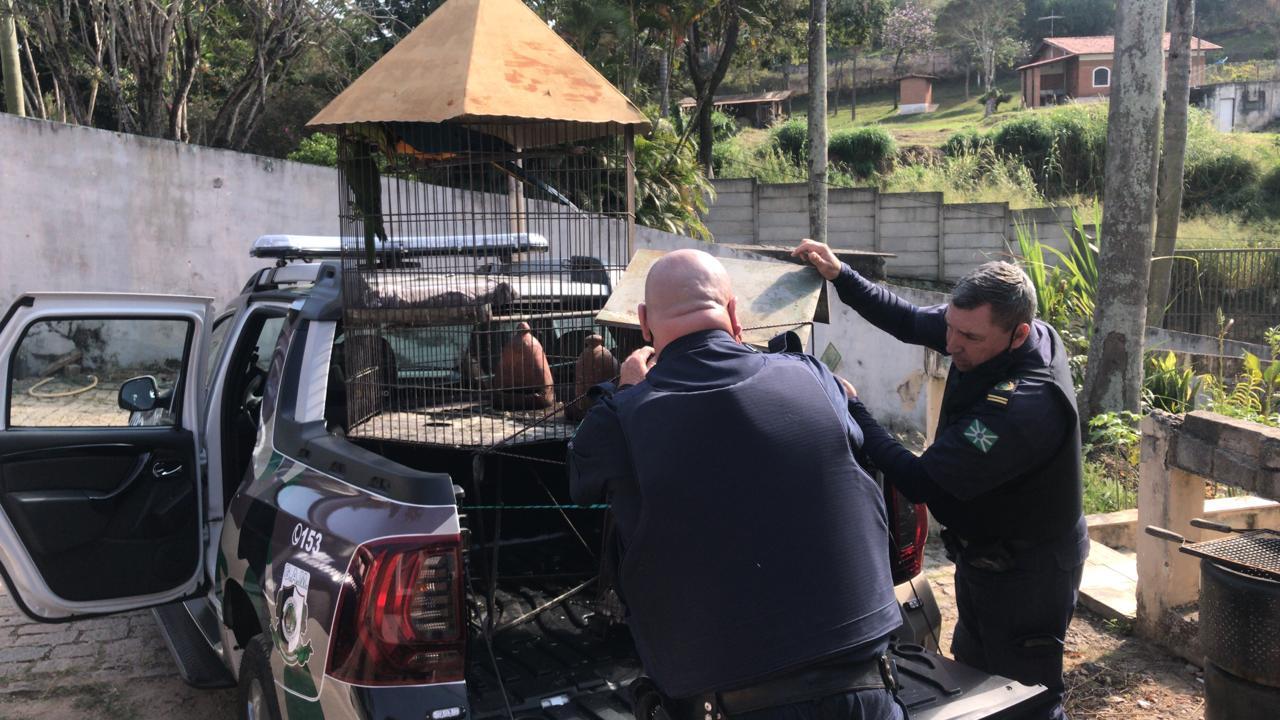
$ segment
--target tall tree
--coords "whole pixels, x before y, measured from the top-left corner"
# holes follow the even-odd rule
[[[1107,269],[1099,279],[1086,376],[1081,401],[1082,416],[1088,418],[1105,411],[1140,410],[1148,285],[1153,237],[1160,126],[1166,0],[1118,0],[1116,13],[1115,64],[1109,112],[1105,175],[1103,232],[1098,265]]]
[[[883,29],[891,8],[889,0],[833,0],[828,12],[828,45],[833,48],[847,50],[851,61],[851,116],[856,120],[857,88],[857,61],[859,54]]]
[[[899,73],[903,57],[911,54],[932,51],[936,38],[936,15],[933,9],[915,0],[908,0],[892,10],[884,22],[881,44],[883,48],[894,55],[893,71],[895,76]]]
[[[714,94],[724,79],[737,49],[743,22],[743,12],[739,0],[725,0],[719,3],[711,2],[707,8],[700,3],[686,11],[691,18],[686,43],[686,64],[695,92],[696,107],[694,120],[698,138],[698,160],[709,177],[714,176],[712,162],[714,138],[712,119]]]
[[[1173,252],[1176,246],[1183,193],[1185,158],[1188,127],[1188,110],[1192,56],[1191,41],[1195,20],[1195,0],[1170,0],[1170,27],[1171,41],[1167,64],[1167,85],[1165,93],[1164,126],[1158,192],[1157,222],[1148,301],[1148,325],[1161,325],[1168,299]]]
[[[810,238],[824,244],[827,240],[827,127],[826,106],[827,79],[826,46],[827,0],[811,0],[811,11],[809,31],[808,74],[809,106],[807,118],[809,152],[808,199]]]
[[[7,112],[21,116],[25,115],[25,109],[15,17],[11,0],[0,0],[0,69],[3,73],[3,82]]]
[[[979,60],[984,87],[985,117],[993,114],[999,102],[995,79],[997,68],[1025,53],[1025,46],[1018,38],[1019,24],[1025,13],[1023,0],[951,0],[943,9],[938,21],[944,40],[951,46],[970,52]]]

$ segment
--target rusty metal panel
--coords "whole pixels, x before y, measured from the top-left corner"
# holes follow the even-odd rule
[[[796,331],[807,346],[824,283],[817,271],[810,267],[775,261],[718,258],[729,273],[738,304],[739,320],[744,328],[743,341],[758,347],[765,347],[771,338],[788,330]],[[639,329],[637,306],[643,301],[645,280],[652,264],[667,252],[647,249],[637,251],[597,319],[603,325],[632,329]]]

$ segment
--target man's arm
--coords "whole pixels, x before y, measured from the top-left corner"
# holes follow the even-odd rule
[[[918,307],[877,284],[868,281],[846,264],[839,261],[829,246],[806,239],[792,252],[793,256],[808,260],[824,278],[832,282],[842,302],[852,308],[872,324],[903,342],[926,346],[945,355],[946,349],[945,305],[925,308]]]
[[[1017,389],[1007,404],[987,399],[948,426],[919,458],[907,450],[875,422],[861,402],[855,399],[850,402],[850,412],[861,427],[866,438],[864,452],[908,498],[916,502],[926,502],[940,492],[965,501],[989,491],[1007,481],[1042,465],[1060,445],[1068,429],[1069,418],[1048,386]]]
[[[605,502],[614,488],[618,487],[620,481],[630,476],[631,468],[627,446],[620,427],[609,388],[599,386],[602,391],[595,404],[585,417],[568,446],[568,458],[570,482],[570,494],[574,502],[583,504]]]

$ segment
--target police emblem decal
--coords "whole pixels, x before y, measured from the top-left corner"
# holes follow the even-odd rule
[[[994,445],[999,437],[978,419],[974,419],[965,431],[964,436],[973,445],[984,453],[987,453]]]
[[[312,653],[311,644],[306,635],[307,609],[307,597],[310,577],[309,573],[287,562],[284,567],[283,576],[275,600],[275,612],[271,624],[272,638],[286,665],[302,666],[306,664]]]

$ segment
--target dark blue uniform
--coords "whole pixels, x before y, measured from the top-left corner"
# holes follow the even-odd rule
[[[570,446],[571,492],[577,502],[609,501],[616,520],[621,554],[619,587],[628,609],[628,621],[644,666],[664,695],[677,699],[753,685],[819,662],[864,660],[883,654],[889,633],[900,625],[887,556],[888,529],[881,491],[852,457],[862,435],[848,414],[845,396],[834,377],[812,357],[796,354],[763,354],[739,344],[723,331],[705,331],[681,337],[667,346],[643,383],[600,399],[580,427]],[[742,714],[734,720],[835,715],[845,718],[901,718],[891,693],[884,689],[859,691]]]
[[[849,410],[865,433],[864,455],[913,501],[926,503],[942,525],[950,554],[957,556],[956,584],[958,619],[952,645],[954,656],[965,664],[1025,682],[1046,684],[1058,701],[1047,717],[1061,717],[1063,641],[1073,613],[1089,543],[1081,503],[1081,438],[1067,355],[1061,340],[1049,325],[1034,320],[1027,342],[969,371],[950,369],[935,440],[918,458],[884,431],[855,398]],[[859,276],[846,265],[834,284],[841,299],[873,324],[904,342],[923,345],[946,355],[945,305],[920,309]]]

